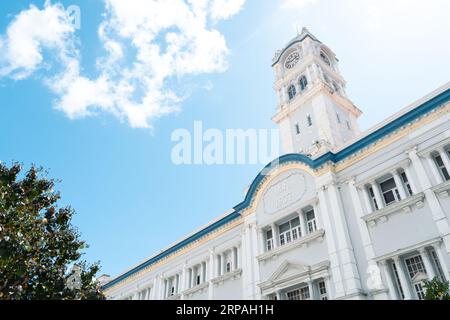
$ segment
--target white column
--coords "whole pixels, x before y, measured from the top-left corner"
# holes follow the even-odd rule
[[[305,236],[307,234],[306,221],[304,212],[302,212],[301,209],[298,213],[300,222],[300,227],[302,235],[303,236]]]
[[[259,230],[258,228],[258,232],[259,248],[259,254],[261,254],[267,251],[266,242],[265,236],[266,238],[265,232],[261,227]]]
[[[382,199],[378,184],[374,181],[371,181],[370,184],[372,188],[374,194],[378,207],[379,210],[383,208],[384,208],[384,203]]]
[[[426,157],[428,164],[431,170],[436,182],[436,184],[439,184],[443,182],[443,179],[439,171],[438,170],[437,165],[431,154],[428,154],[424,157]]]
[[[217,266],[216,271],[217,273],[217,277],[221,275],[222,261],[222,256],[219,254],[217,254],[216,257]]]
[[[433,247],[435,251],[440,264],[442,270],[444,274],[445,280],[449,281],[450,277],[449,270],[447,263],[446,257],[444,255],[443,249],[442,249],[440,244],[433,244]]]
[[[318,193],[320,209],[323,214],[323,221],[325,232],[325,238],[327,245],[328,254],[330,262],[331,277],[335,291],[335,297],[337,298],[345,296],[345,291],[344,282],[342,276],[342,272],[336,245],[334,238],[333,223],[331,219],[331,215],[326,200],[325,191],[325,187],[321,187],[321,188],[317,190]]]
[[[276,293],[277,300],[282,300],[282,295],[281,290],[277,290]]]
[[[156,275],[153,281],[153,285],[151,293],[151,300],[156,300],[158,298],[157,295],[158,279],[158,275]]]
[[[182,271],[180,279],[180,293],[182,293],[188,288],[187,287],[187,268],[186,263],[185,263],[182,269]],[[181,299],[184,299],[184,295],[182,294],[181,297]]]
[[[313,285],[313,281],[311,280],[310,280],[306,283],[308,284],[308,288],[310,297],[309,300],[316,300],[315,298],[315,294]]]
[[[394,179],[395,183],[400,195],[401,200],[405,199],[406,197],[406,192],[400,176],[397,170],[393,170],[391,173]]]
[[[446,167],[448,173],[450,174],[450,162],[448,154],[444,147],[441,147],[438,151],[441,157],[445,167]]]
[[[176,294],[180,293],[179,289],[180,279],[180,275],[178,274],[176,274],[176,278],[175,281],[176,279],[175,290]]]
[[[409,278],[410,277],[405,274],[403,266],[401,259],[398,256],[393,258],[394,263],[397,271],[402,289],[405,299],[406,300],[411,300],[413,297],[410,284]]]
[[[387,261],[384,260],[379,262],[380,268],[384,277],[385,280],[388,287],[389,293],[391,300],[398,300],[399,298],[397,294],[397,292],[396,287],[394,283],[394,278],[393,280],[390,270],[389,272],[389,267]]]
[[[317,201],[313,203],[313,207],[315,219],[316,219],[317,229],[322,229],[323,227],[321,213],[319,209],[318,203]]]
[[[209,282],[208,293],[208,298],[209,300],[213,300],[214,298],[214,293],[213,289],[214,287],[212,281],[211,281],[214,277],[214,269],[216,261],[215,260],[215,255],[214,250],[210,250],[209,255],[209,266],[207,269],[209,274],[208,277]]]
[[[238,248],[234,247],[232,249],[232,258],[233,270],[236,270],[237,268],[237,249]]]
[[[227,272],[226,265],[226,256],[224,251],[221,255],[222,267],[222,274],[225,274]]]
[[[363,197],[366,209],[367,214],[369,214],[373,212],[373,208],[372,201],[370,197],[369,193],[366,186],[364,185],[360,187],[360,188],[363,194]]]
[[[274,223],[271,224],[271,225],[273,237],[274,248],[277,248],[279,245],[279,232],[277,225]]]
[[[201,262],[200,267],[201,271],[200,278],[200,282],[203,283],[204,283],[206,276],[206,267],[204,262]]]
[[[357,188],[355,186],[355,182],[353,178],[347,182],[349,189],[352,202],[356,215],[358,218],[357,220],[360,233],[365,252],[369,265],[373,264],[373,259],[375,255],[373,246],[367,224],[362,218],[364,214],[362,206]]]
[[[330,212],[333,218],[335,228],[338,247],[338,253],[342,264],[342,268],[344,277],[348,291],[347,294],[355,293],[361,291],[361,283],[359,274],[349,233],[346,219],[343,208],[339,191],[334,181],[328,185],[328,193],[332,210]]]
[[[426,249],[424,248],[420,248],[419,251],[420,254],[424,263],[425,269],[429,280],[431,280],[436,276],[433,265],[429,257],[429,255]]]
[[[413,194],[419,193],[417,188],[411,172],[410,166],[408,165],[403,168],[405,172],[405,174],[412,190]]]

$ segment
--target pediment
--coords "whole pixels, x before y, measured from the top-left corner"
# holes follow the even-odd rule
[[[426,273],[422,272],[417,272],[419,273],[416,273],[412,279],[413,284],[414,283],[421,282],[425,280],[428,280],[428,277]]]
[[[307,273],[311,270],[310,266],[295,262],[285,261],[279,266],[269,279],[270,282],[278,282]]]

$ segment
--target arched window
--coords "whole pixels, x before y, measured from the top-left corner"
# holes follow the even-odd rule
[[[304,75],[300,77],[299,83],[301,91],[304,91],[306,88],[308,84],[307,78]]]
[[[294,85],[290,85],[288,88],[288,92],[289,100],[291,100],[295,97],[296,93],[296,90]]]

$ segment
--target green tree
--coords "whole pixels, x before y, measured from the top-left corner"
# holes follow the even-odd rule
[[[8,167],[0,162],[0,299],[105,299],[95,278],[99,268],[99,263],[90,265],[84,261],[80,260],[82,252],[88,246],[80,238],[78,231],[70,224],[75,211],[70,207],[60,207],[56,204],[60,198],[59,192],[54,191],[55,180],[46,178],[47,174],[40,168],[33,166],[26,172],[22,171],[21,165],[15,163]]]
[[[425,300],[450,300],[449,284],[448,282],[444,282],[440,280],[436,277],[429,281],[428,280],[424,281],[425,293]]]

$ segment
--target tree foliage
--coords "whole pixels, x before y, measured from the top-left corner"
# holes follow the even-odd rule
[[[449,283],[440,280],[436,277],[429,281],[428,280],[424,281],[425,293],[425,300],[450,300]]]
[[[46,173],[40,168],[33,166],[26,172],[22,171],[21,165],[15,163],[8,167],[0,163],[0,299],[100,299],[104,298],[94,277],[100,268],[98,263],[90,265],[81,259],[81,251],[87,247],[85,242],[81,240],[78,231],[70,224],[75,211],[70,207],[60,207],[56,204],[60,198],[59,192],[54,191],[55,180],[46,178]],[[70,274],[76,264],[77,274]],[[73,284],[68,286],[68,278],[74,280]]]

